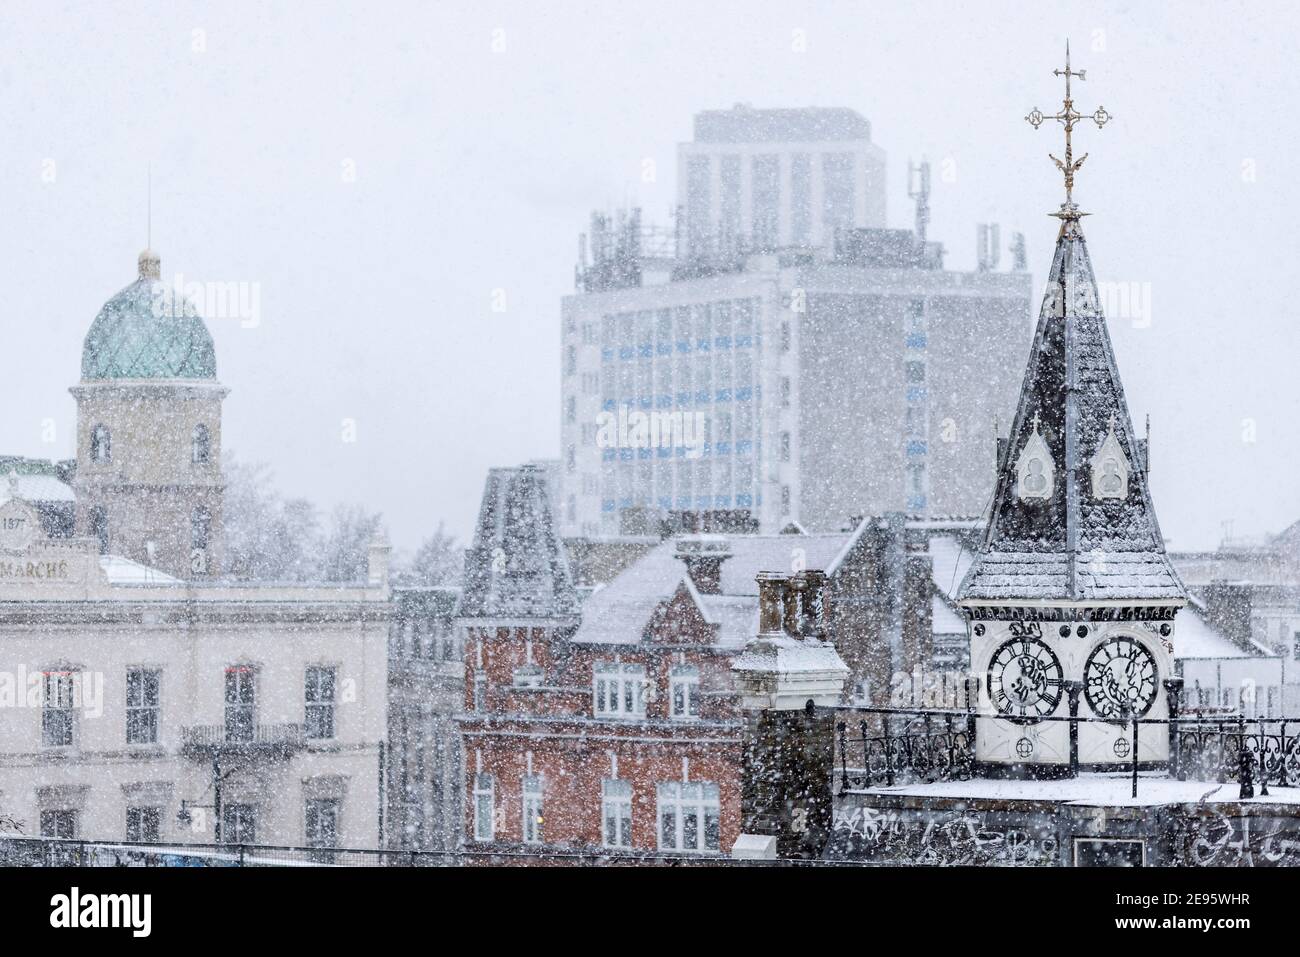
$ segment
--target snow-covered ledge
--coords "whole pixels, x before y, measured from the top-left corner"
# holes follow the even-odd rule
[[[790,711],[805,709],[810,701],[817,706],[834,706],[840,702],[844,685],[850,672],[833,645],[825,641],[781,634],[757,636],[732,664],[744,709]]]

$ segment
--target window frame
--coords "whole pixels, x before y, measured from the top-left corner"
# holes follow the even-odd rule
[[[131,667],[127,669],[125,702],[126,712],[126,743],[130,745],[155,745],[159,743],[161,691],[161,671],[155,668],[141,667]],[[137,690],[137,700],[133,702],[133,690]],[[137,676],[141,676],[138,683],[134,681]],[[146,733],[140,734],[142,725]]]
[[[42,691],[41,738],[43,748],[74,748],[77,740],[77,725],[75,711],[77,670],[47,670],[42,674]]]
[[[658,846],[660,850],[703,855],[720,853],[721,836],[720,789],[714,782],[660,782],[656,789],[656,825]],[[665,841],[665,818],[668,813],[672,819],[672,844]],[[695,846],[687,846],[688,828],[694,826]],[[709,846],[710,834],[714,840],[713,846]]]
[[[133,805],[126,807],[125,840],[144,843],[158,843],[161,839],[162,809],[154,805]],[[148,836],[151,831],[152,837]]]
[[[631,782],[625,779],[602,779],[601,809],[602,847],[628,850],[633,847],[632,836],[633,790]],[[611,824],[614,828],[611,836]]]
[[[521,837],[524,844],[537,845],[545,843],[543,834],[544,812],[544,782],[541,775],[524,775],[521,784]]]
[[[637,719],[646,717],[646,702],[647,670],[643,664],[628,662],[598,662],[593,666],[592,683],[592,708],[594,716],[604,718],[620,718]],[[606,707],[611,701],[614,707]]]
[[[474,803],[474,841],[479,842],[491,842],[495,840],[495,783],[493,774],[478,771],[474,778],[472,795]]]
[[[306,666],[304,674],[304,734],[308,740],[327,741],[336,739],[337,667],[330,665],[317,664]],[[322,697],[324,684],[328,684],[328,697]],[[327,734],[313,733],[320,730],[328,730]],[[318,722],[328,727],[317,727]]]
[[[700,716],[700,670],[696,665],[683,664],[670,667],[669,678],[669,707],[670,717],[678,721],[698,720]],[[678,710],[678,693],[681,689],[683,709]]]
[[[230,665],[224,671],[224,687],[223,736],[225,741],[235,743],[249,742],[255,739],[257,722],[257,669],[250,665]],[[247,701],[232,699],[231,678],[236,675],[247,676]],[[236,718],[235,727],[246,723],[247,728],[244,737],[232,736],[232,715]],[[237,679],[234,691],[236,698],[242,697],[244,681],[242,677]]]

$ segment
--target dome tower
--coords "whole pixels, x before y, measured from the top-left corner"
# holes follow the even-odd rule
[[[228,392],[216,379],[215,351],[210,334],[194,306],[162,283],[159,255],[147,249],[139,257],[139,278],[107,301],[93,321],[84,342],[80,382],[70,390],[77,402],[77,467],[74,484],[77,500],[77,534],[98,539],[101,552],[121,555],[182,578],[208,578],[220,572],[224,481],[220,466],[222,401]]]

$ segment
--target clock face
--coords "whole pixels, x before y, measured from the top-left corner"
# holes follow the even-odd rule
[[[990,699],[1001,714],[1013,717],[1039,718],[1049,715],[1056,710],[1062,695],[1062,668],[1059,660],[1047,644],[1035,638],[1027,637],[1014,637],[998,647],[989,665],[988,686]]]
[[[1094,650],[1085,664],[1084,675],[1086,700],[1096,715],[1108,719],[1144,716],[1155,702],[1158,686],[1158,673],[1155,657],[1138,639],[1125,636],[1118,636],[1105,641]]]

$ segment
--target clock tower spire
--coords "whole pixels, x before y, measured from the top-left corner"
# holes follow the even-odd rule
[[[1069,761],[1068,722],[1042,719],[1068,715],[1068,688],[1082,688],[1077,714],[1097,720],[1080,724],[1079,758],[1087,766],[1130,762],[1130,744],[1120,720],[1167,715],[1165,680],[1172,677],[1174,617],[1187,600],[1183,584],[1167,557],[1147,482],[1147,444],[1133,428],[1081,225],[1082,213],[1073,200],[1074,176],[1087,154],[1075,159],[1070,134],[1081,115],[1074,109],[1069,83],[1086,72],[1071,69],[1067,47],[1065,100],[1061,112],[1049,118],[1036,109],[1027,118],[1035,127],[1048,118],[1059,120],[1067,135],[1063,161],[1054,159],[1065,176],[1066,198],[1057,214],[1062,223],[1010,433],[998,462],[996,489],[983,542],[957,595],[970,629],[972,667],[983,685],[976,755],[981,762],[1013,766],[1027,773],[1060,772]],[[1167,760],[1167,739],[1154,734],[1140,740],[1140,760]],[[1100,107],[1091,118],[1101,127],[1110,116]]]

